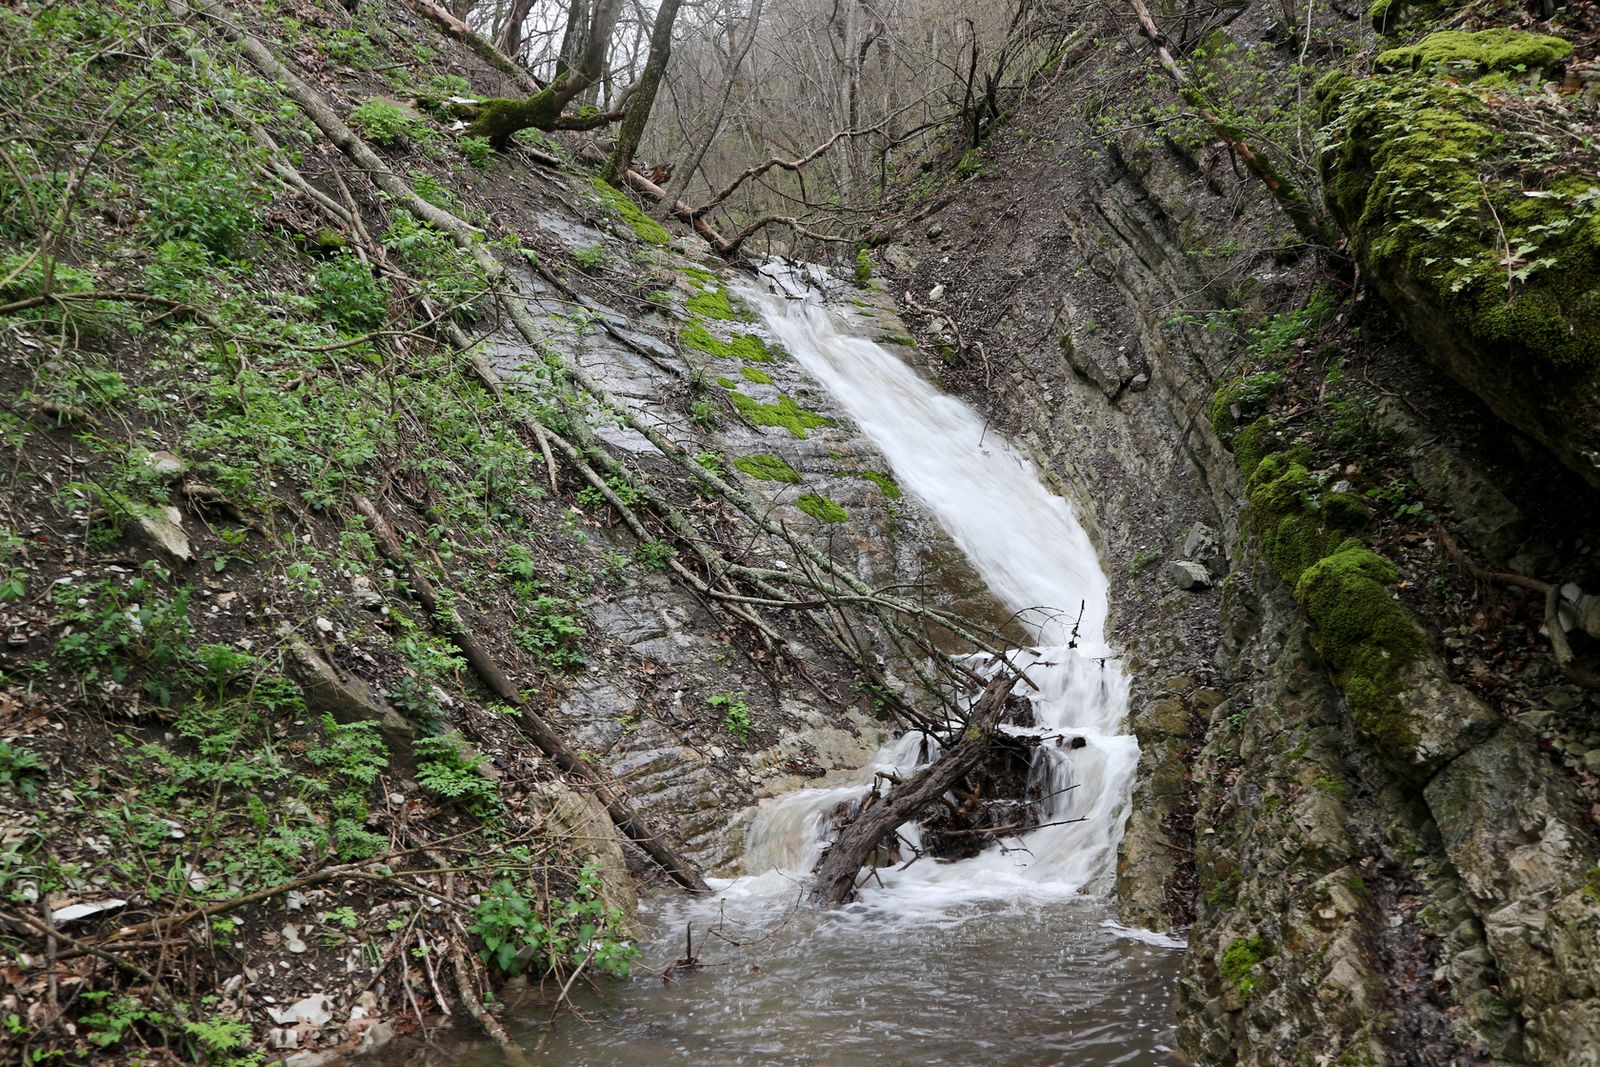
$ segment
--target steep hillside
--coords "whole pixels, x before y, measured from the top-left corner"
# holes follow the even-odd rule
[[[1127,673],[1140,763],[1113,882],[1124,795],[1106,799],[1100,880],[1126,923],[1188,939],[1175,998],[1176,1042],[1194,1063],[1594,1064],[1600,1038],[1600,497],[1596,497],[1596,13],[1589,7],[1377,3],[1370,11],[1258,2],[1190,9],[1036,7],[1051,34],[1003,56],[986,100],[963,103],[954,139],[898,176],[852,135],[837,185],[762,237],[831,264],[832,274],[739,257],[705,219],[657,219],[648,180],[603,183],[605,111],[579,104],[562,132],[490,130],[481,100],[523,101],[534,77],[425,0],[22,0],[0,6],[0,372],[7,465],[0,552],[0,1062],[251,1064],[397,1057],[451,1025],[522,1063],[508,1000],[550,1020],[586,981],[614,982],[639,964],[637,889],[700,893],[707,875],[743,874],[758,803],[811,783],[880,793],[872,754],[906,727],[983,746],[966,653],[1027,643],[1017,604],[990,590],[860,427],[757,314],[767,272],[823,295],[835,321],[981,409],[980,453],[994,431],[1020,446],[1087,527],[1110,578],[1114,648],[1082,656],[1101,704]],[[1011,839],[1065,785],[1008,756],[1015,795],[931,789],[958,819],[991,804],[1007,818],[943,829],[952,854]],[[788,187],[751,179],[727,209],[739,224],[785,202]],[[872,870],[941,862],[919,833],[877,852]],[[1049,947],[1054,930],[1019,909],[1002,941]],[[1115,722],[1099,737],[1050,735],[1056,748],[1133,747]],[[808,846],[850,814],[848,802],[797,830]],[[1141,945],[1181,944],[1094,920]],[[1024,1041],[1079,1025],[1063,1014]]]
[[[540,139],[502,154],[463,132],[441,100],[516,91],[504,63],[401,4],[188,5],[102,0],[4,9],[6,176],[0,183],[7,448],[0,846],[0,1011],[5,1061],[308,1063],[373,1047],[463,1009],[503,1038],[483,1004],[513,976],[546,980],[557,1004],[576,976],[628,973],[635,879],[703,886],[701,870],[736,870],[739,819],[759,795],[862,764],[898,717],[926,717],[938,699],[902,697],[943,669],[919,650],[971,625],[912,600],[928,559],[957,556],[812,382],[763,336],[697,238],[677,239],[573,158],[578,139]],[[863,332],[904,336],[892,313],[859,300]],[[977,586],[947,566],[950,588]]]

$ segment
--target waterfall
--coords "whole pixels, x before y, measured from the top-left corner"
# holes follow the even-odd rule
[[[1000,601],[1017,613],[1036,645],[1007,655],[1027,679],[1012,690],[1032,703],[1036,725],[1008,730],[1040,736],[1029,791],[1038,798],[1041,827],[998,842],[973,858],[945,864],[926,859],[903,868],[880,868],[863,900],[904,908],[910,902],[935,907],[964,900],[1076,894],[1108,885],[1127,812],[1139,749],[1126,731],[1128,682],[1105,637],[1108,582],[1092,544],[1067,501],[1047,490],[1033,464],[965,404],[942,393],[888,349],[854,334],[818,297],[795,283],[795,275],[774,272],[770,291],[744,290],[739,295],[759,312],[774,337],[832,396],[884,455],[901,487],[938,520]],[[770,801],[759,810],[747,835],[746,869],[759,877],[736,887],[742,896],[767,884],[784,888],[809,871],[824,844],[828,813],[866,792],[879,770],[905,775],[938,753],[924,753],[921,735],[912,734],[883,749],[850,787],[802,790]]]
[[[769,330],[877,444],[901,486],[943,525],[1002,603],[1020,614],[1035,646],[1006,654],[1034,685],[1014,690],[1032,701],[1034,725],[1006,729],[1039,737],[1025,787],[1039,824],[957,862],[927,857],[878,867],[854,904],[827,912],[802,906],[808,880],[838,814],[863,798],[880,772],[903,776],[940,756],[938,739],[910,731],[882,749],[847,782],[773,797],[759,808],[745,838],[744,877],[717,880],[714,897],[659,896],[649,901],[644,953],[649,967],[618,996],[597,993],[601,1026],[561,1027],[540,1037],[541,1061],[571,1067],[737,1067],[757,1063],[782,1067],[922,1067],[982,1063],[1005,1067],[1126,1067],[1170,1063],[1168,1006],[1177,940],[1119,926],[1106,902],[1139,751],[1126,730],[1128,685],[1105,635],[1107,581],[1089,540],[1066,501],[1046,491],[1033,465],[957,400],[944,396],[887,350],[857,337],[820,302],[784,291],[782,275],[772,291],[739,294],[761,313]],[[924,846],[920,826],[908,822],[898,833],[915,850]],[[691,944],[697,966],[679,967]],[[980,675],[999,665],[974,658]]]

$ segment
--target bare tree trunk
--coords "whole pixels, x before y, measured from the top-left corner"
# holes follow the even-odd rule
[[[569,0],[566,26],[558,54],[554,77],[558,79],[573,69],[578,62],[584,48],[588,24],[588,0]]]
[[[531,11],[534,0],[512,0],[508,14],[495,41],[496,48],[515,60],[523,44],[523,28]]]
[[[681,0],[661,0],[651,32],[649,56],[619,131],[615,148],[599,174],[602,179],[613,184],[621,184],[620,177],[630,166],[648,120],[671,54],[673,30]]]
[[[705,156],[718,134],[725,118],[728,104],[738,79],[738,75],[754,44],[759,29],[763,0],[752,0],[752,7],[746,19],[743,43],[731,51],[720,96],[712,121],[703,138],[689,160],[675,171],[658,211],[659,217],[665,218],[672,213],[672,209],[685,194],[689,184],[702,164]]]

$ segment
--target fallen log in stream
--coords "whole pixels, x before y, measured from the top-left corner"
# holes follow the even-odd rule
[[[1007,697],[1017,678],[1013,672],[1003,669],[986,686],[960,734],[960,740],[933,763],[894,787],[884,800],[864,809],[844,826],[839,835],[819,860],[811,893],[812,903],[825,907],[846,904],[855,897],[858,876],[880,844],[895,833],[895,829],[944,796],[953,784],[980,765],[1007,710]]]

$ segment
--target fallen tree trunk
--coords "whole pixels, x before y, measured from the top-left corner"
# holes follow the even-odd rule
[[[1006,710],[1006,698],[1017,679],[1011,671],[1004,669],[987,685],[960,734],[960,741],[932,764],[894,788],[885,800],[864,810],[849,822],[818,862],[811,894],[811,902],[824,907],[846,904],[855,897],[857,877],[875,849],[901,825],[931,804],[937,802],[955,782],[978,766]]]

